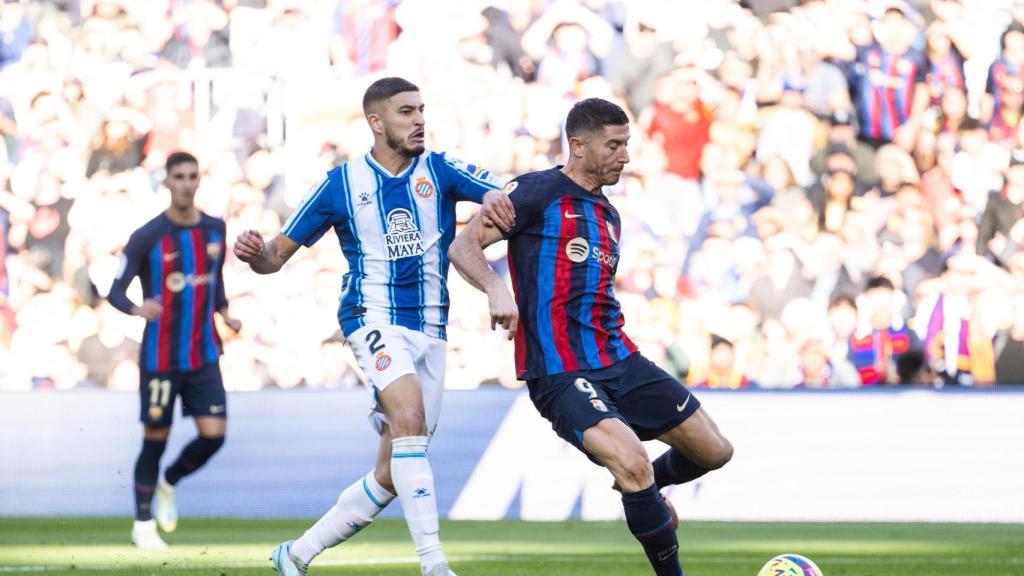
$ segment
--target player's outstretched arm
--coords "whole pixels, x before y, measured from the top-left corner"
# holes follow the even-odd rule
[[[242,261],[247,263],[252,270],[260,274],[270,274],[279,271],[291,256],[296,252],[300,245],[282,234],[272,239],[269,243],[265,242],[261,234],[254,230],[246,230],[237,237],[233,250],[236,256]]]
[[[449,249],[449,257],[459,273],[467,282],[488,295],[492,330],[499,324],[507,330],[509,339],[513,339],[518,323],[518,308],[503,279],[497,275],[487,262],[483,252],[484,248],[502,239],[502,232],[495,227],[483,225],[482,217],[479,213],[454,240]]]

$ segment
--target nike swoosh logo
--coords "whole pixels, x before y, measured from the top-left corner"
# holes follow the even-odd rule
[[[564,214],[564,216],[568,219],[578,218],[584,216],[581,214],[576,214],[569,212],[571,211],[566,210]]]
[[[677,410],[677,412],[683,412],[686,408],[689,402],[693,395],[689,395],[684,403],[676,406]]]
[[[222,405],[211,405],[209,411],[213,414],[218,414],[224,412],[226,406]]]

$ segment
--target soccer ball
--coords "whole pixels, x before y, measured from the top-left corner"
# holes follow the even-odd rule
[[[805,557],[795,554],[783,554],[773,558],[761,568],[757,576],[822,576],[822,572],[812,561]]]

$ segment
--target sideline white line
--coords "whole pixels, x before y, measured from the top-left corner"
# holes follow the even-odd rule
[[[1024,558],[866,558],[820,556],[814,559],[821,565],[837,564],[852,565],[874,564],[881,565],[933,565],[937,566],[978,565],[1008,566],[1024,565]],[[38,573],[57,570],[94,571],[112,571],[130,568],[147,568],[147,564],[74,564],[65,564],[10,566],[0,566],[0,573],[10,574],[25,573]],[[579,562],[584,555],[510,555],[462,555],[448,557],[453,562],[513,562],[517,561],[568,562]],[[418,557],[381,557],[357,559],[324,559],[317,562],[316,566],[363,566],[418,563]],[[266,567],[270,565],[269,561],[246,561],[248,562],[206,563],[196,563],[160,564],[160,569],[176,569],[227,568],[237,569]],[[731,556],[727,557],[697,556],[689,559],[696,564],[731,564],[739,562],[758,563],[766,558],[759,556]]]

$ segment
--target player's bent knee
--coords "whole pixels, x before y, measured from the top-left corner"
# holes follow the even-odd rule
[[[411,409],[397,411],[393,414],[389,414],[390,426],[393,437],[414,436],[426,435],[426,420],[423,412],[419,410]]]
[[[706,464],[706,467],[711,470],[719,469],[728,463],[733,458],[734,448],[730,441],[720,436],[720,441],[710,456],[709,460]]]
[[[620,487],[626,492],[634,492],[642,490],[650,486],[654,481],[653,468],[645,452],[619,455],[611,466],[608,466]]]
[[[211,455],[218,451],[224,444],[226,439],[224,435],[218,436],[200,436],[199,440],[202,444],[202,449],[205,454]]]

